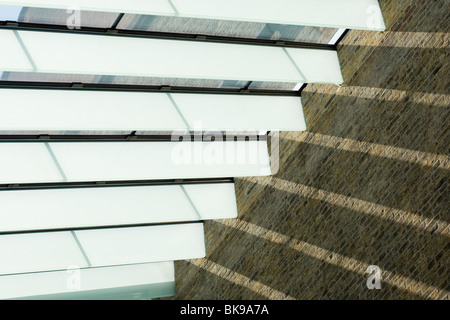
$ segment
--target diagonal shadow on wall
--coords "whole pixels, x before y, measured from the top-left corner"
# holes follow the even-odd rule
[[[439,168],[427,167],[408,162],[373,156],[366,153],[353,152],[300,142],[282,139],[280,143],[281,156],[280,161],[280,171],[274,176],[295,183],[313,187],[350,197],[409,212],[429,218],[448,221],[448,208],[449,198],[448,171]]]
[[[450,126],[450,107],[437,106],[432,104],[419,103],[408,101],[408,95],[403,96],[402,101],[388,101],[380,99],[373,99],[358,97],[306,91],[302,96],[306,120],[308,125],[308,132],[324,134],[339,137],[391,146],[430,153],[450,155]]]
[[[379,0],[380,5],[386,21],[386,29],[392,31],[425,32],[447,32],[450,28],[450,14],[448,1],[444,0],[425,1],[409,0]]]
[[[368,290],[365,283],[369,275],[362,275],[349,269],[343,268],[314,258],[292,249],[287,246],[265,240],[245,232],[213,222],[207,222],[207,234],[212,231],[215,237],[222,234],[222,239],[207,248],[211,253],[208,259],[282,292],[297,299],[368,299],[381,298],[387,293],[392,296],[408,299],[423,299],[423,297],[412,292],[383,283],[383,290]],[[224,298],[228,297],[219,293],[212,293],[207,285],[208,290],[204,294],[209,297],[218,298]],[[235,288],[233,283],[225,286],[231,287]]]

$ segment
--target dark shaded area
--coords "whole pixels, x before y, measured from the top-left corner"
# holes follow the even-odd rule
[[[175,264],[175,274],[183,274],[183,278],[179,276],[176,284],[178,293],[189,296],[189,299],[198,300],[266,300],[266,298],[247,288],[230,282],[220,277],[186,261],[177,261]],[[185,269],[189,270],[188,273],[184,273]]]
[[[448,208],[450,203],[448,182],[449,176],[448,171],[433,167],[424,167],[417,164],[369,155],[365,153],[352,152],[305,143],[281,139],[280,144],[280,151],[289,150],[290,154],[280,159],[280,168],[283,168],[275,177],[296,183],[309,186],[350,197],[370,202],[395,209],[412,212],[430,218],[448,220]]]
[[[381,99],[371,99],[310,92],[306,91],[302,93],[306,119],[309,132],[318,133],[338,137],[402,148],[417,151],[446,155],[450,155],[450,132],[448,124],[450,120],[450,107],[422,104],[410,101],[407,94],[404,101],[388,101]],[[313,121],[319,117],[328,121]]]
[[[386,291],[396,296],[405,299],[424,299],[418,295],[383,283],[384,290],[369,290],[366,286],[368,275],[362,275],[357,273],[314,258],[292,249],[287,246],[268,241],[239,230],[212,222],[207,224],[207,229],[215,235],[224,234],[229,235],[214,245],[214,249],[208,259],[223,266],[297,299],[332,299],[338,297],[344,299],[364,299],[381,298]],[[237,259],[236,251],[246,253]]]
[[[379,2],[385,17],[386,25],[386,29],[389,31],[414,32],[450,32],[450,3],[446,0],[419,1],[415,0],[380,0]]]
[[[263,196],[254,201],[248,212],[258,212],[258,215],[243,214],[241,219],[251,223],[318,247],[370,265],[377,265],[383,270],[388,271],[434,286],[446,289],[450,278],[450,270],[446,267],[446,263],[450,257],[446,247],[450,247],[450,242],[447,236],[424,231],[416,227],[397,223],[377,216],[355,211],[310,198],[275,189],[269,187],[265,191]],[[261,260],[280,261],[299,267],[306,262],[306,258],[296,262],[292,262],[292,256],[288,259],[274,260],[262,256]],[[248,258],[253,259],[260,251],[262,255],[268,253],[266,249],[257,250],[255,246],[248,246]],[[273,208],[277,208],[277,213],[273,214]],[[273,266],[280,267],[279,263]],[[415,254],[420,251],[420,256]]]
[[[345,77],[345,85],[352,86],[400,90],[414,92],[422,92],[446,94],[450,94],[450,80],[448,76],[450,72],[450,67],[448,63],[450,55],[450,48],[416,48],[402,47],[380,46],[372,47],[345,45],[345,47],[340,47],[339,57],[347,57],[350,53],[354,55],[362,54],[369,56],[351,78]],[[343,63],[343,68],[345,65],[345,58],[341,58]]]

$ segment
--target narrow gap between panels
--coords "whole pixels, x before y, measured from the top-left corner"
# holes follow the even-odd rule
[[[180,185],[203,184],[211,184],[234,183],[234,178],[214,178],[212,179],[190,179],[152,180],[124,181],[105,181],[83,182],[57,183],[41,183],[9,184],[0,184],[0,192],[5,192],[17,190],[29,190],[52,189],[65,189],[88,188],[124,187],[149,186],[159,186]]]
[[[73,236],[75,231],[81,231],[113,229],[133,228],[148,227],[168,226],[172,225],[195,224],[205,223],[203,220],[198,220],[196,221],[180,221],[172,222],[150,223],[134,224],[112,225],[98,226],[86,227],[64,228],[46,229],[24,230],[14,231],[0,232],[0,236],[9,235],[32,234],[42,233],[63,232],[71,232]],[[78,239],[74,236],[75,240]],[[88,260],[86,256],[87,262]]]
[[[336,51],[335,46],[327,44],[322,44],[306,42],[300,42],[284,40],[284,41],[266,39],[244,38],[238,37],[218,36],[199,34],[193,34],[170,32],[164,32],[109,28],[85,27],[70,29],[65,25],[34,23],[28,23],[13,21],[0,21],[0,29],[23,31],[54,32],[80,34],[84,34],[110,36],[133,37],[138,38],[147,38],[173,40],[196,41],[235,44],[239,44],[267,46],[312,49],[318,49]]]
[[[126,92],[150,92],[181,93],[204,94],[242,95],[253,96],[299,96],[298,92],[290,90],[284,90],[254,89],[250,89],[248,84],[243,88],[222,88],[200,87],[171,86],[159,85],[141,85],[119,84],[85,83],[61,82],[37,82],[0,80],[0,88],[11,89],[28,89],[51,90],[64,90],[87,91],[103,91]],[[248,83],[252,83],[250,80]]]
[[[70,142],[74,143],[89,142],[95,143],[106,142],[151,142],[178,142],[182,141],[201,142],[222,141],[226,142],[251,141],[268,141],[267,134],[261,135],[251,131],[247,131],[219,132],[215,135],[207,132],[185,131],[177,131],[174,133],[147,135],[137,135],[136,131],[123,135],[110,135],[98,134],[90,135],[80,134],[76,135],[54,134],[42,134],[38,133],[34,134],[1,134],[0,130],[0,143],[60,143]],[[214,136],[214,140],[210,139]],[[51,150],[48,151],[52,154]]]

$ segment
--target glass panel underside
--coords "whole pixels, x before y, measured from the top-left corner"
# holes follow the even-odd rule
[[[0,299],[39,300],[134,300],[157,298],[171,296],[175,294],[174,262],[155,263],[97,268],[78,269],[74,266],[64,271],[45,272],[0,276]]]
[[[234,183],[207,183],[206,184],[151,186],[110,187],[96,188],[76,188],[0,191],[0,232],[10,232],[97,227],[196,221],[233,218],[237,217],[237,210]]]
[[[76,268],[101,267],[134,264],[159,262],[201,258],[205,256],[205,249],[203,223],[188,223],[184,224],[163,225],[144,227],[134,227],[103,229],[33,233],[6,234],[0,235],[0,252],[2,259],[0,266],[0,275],[7,275],[51,271],[63,271]]]
[[[79,83],[94,84],[117,85],[157,86],[185,87],[202,88],[217,88],[240,89],[244,88],[249,82],[247,81],[225,80],[198,79],[178,78],[156,77],[111,76],[78,74],[37,73],[39,72],[2,72],[0,70],[0,80],[5,81],[45,82],[66,83]],[[277,90],[280,85],[287,87],[287,90],[291,90],[294,85],[286,83],[276,84],[272,89]],[[271,89],[270,84],[266,89]]]
[[[332,50],[293,48],[286,48],[176,40],[148,39],[48,32],[18,31],[0,30],[0,41],[4,38],[11,42],[15,36],[29,59],[28,63],[19,64],[15,59],[6,57],[0,63],[0,69],[4,71],[29,71],[31,63],[34,72],[48,73],[90,74],[105,75],[185,78],[203,79],[257,81],[334,83],[339,84],[343,82],[337,52]]]
[[[300,97],[227,95],[213,94],[141,93],[137,92],[87,91],[52,90],[0,89],[0,131],[149,131],[169,131],[185,129],[191,131],[200,126],[205,130],[236,131],[253,131],[266,130],[289,131],[304,131],[306,126]]]
[[[185,34],[215,36],[285,41],[301,42],[327,44],[337,30],[336,28],[325,28],[309,26],[302,26],[264,23],[260,22],[230,21],[179,17],[148,15],[129,14],[125,14],[118,25],[117,29],[122,30],[134,30],[154,32],[180,33]]]
[[[0,4],[37,7],[66,9],[70,7],[77,7],[81,10],[85,10],[128,13],[151,15],[161,15],[196,18],[243,21],[325,27],[357,29],[381,30],[385,28],[378,1],[374,0],[322,0],[318,1],[302,0],[280,0],[276,1],[246,0],[192,0],[188,1],[180,0],[164,0],[148,1],[142,0],[114,1],[94,0],[96,1],[80,0],[75,1],[69,0],[1,0]]]
[[[0,143],[0,183],[7,184],[14,183],[73,182],[98,181],[152,180],[177,179],[218,178],[253,176],[265,176],[270,175],[270,163],[266,141],[224,141],[204,142],[191,140],[176,142],[98,142],[10,143],[4,142]]]
[[[231,21],[165,16],[133,14],[126,14],[119,18],[119,13],[105,12],[83,11],[76,13],[71,9],[56,9],[4,6],[0,6],[0,20],[16,21],[23,23],[37,23],[57,25],[71,25],[78,22],[81,27],[111,28],[118,22],[117,29],[124,30],[134,30],[156,32],[163,32],[198,35],[218,36],[285,41],[327,44],[338,29],[309,26],[302,26],[240,21]]]
[[[18,22],[29,23],[33,23],[70,26],[72,28],[76,27],[76,23],[80,23],[79,27],[110,28],[121,14],[116,12],[96,12],[90,11],[76,12],[77,7],[69,6],[64,9],[32,8],[28,8],[26,7],[22,9],[18,18]]]
[[[205,257],[205,247],[203,223],[191,223],[187,224],[164,225],[147,227],[108,229],[88,230],[75,231],[80,243],[93,266],[104,266],[108,265],[153,262],[179,260],[201,258]]]
[[[118,23],[117,28],[123,30],[132,30],[156,32],[166,32],[186,34],[232,37],[256,39],[327,44],[336,33],[337,28],[329,28],[239,21],[202,19],[181,17],[132,14],[126,14],[120,18],[118,13],[94,11],[79,11],[78,21],[82,27],[109,28]],[[0,81],[30,81],[71,82],[139,85],[178,86],[216,88],[237,88],[241,89],[249,85],[249,81],[175,78],[98,75],[64,74],[16,72],[3,72],[3,77],[0,69]],[[63,25],[73,23],[74,13],[72,9],[50,9],[44,8],[0,6],[0,20],[8,20],[21,22]],[[297,82],[252,82],[250,89],[284,90],[289,91],[295,89]]]

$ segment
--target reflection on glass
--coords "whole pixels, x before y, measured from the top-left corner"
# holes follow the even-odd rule
[[[288,41],[306,42],[315,43],[328,43],[338,29],[328,28],[261,23],[252,22],[232,21],[201,19],[165,16],[141,15],[125,14],[118,25],[118,29],[125,29],[145,31],[193,34],[234,37],[257,39]]]
[[[109,28],[118,21],[118,29],[125,29],[145,31],[211,35],[258,39],[302,42],[326,44],[332,39],[338,29],[328,28],[247,22],[202,19],[162,16],[125,14],[122,19],[118,20],[119,14],[115,13],[82,11],[80,14],[82,27],[90,27]],[[110,84],[192,87],[264,90],[292,90],[297,83],[261,82],[252,82],[229,80],[191,79],[152,77],[62,74],[17,72],[4,72],[0,71],[0,80],[7,81],[56,82]],[[12,18],[6,19],[22,22],[66,25],[70,11],[58,9],[26,8],[7,6],[0,6],[4,8],[11,8],[11,10],[2,10],[3,15],[13,10],[18,18]],[[4,20],[1,15],[0,20]]]
[[[252,82],[249,87],[250,90],[272,90],[289,91],[294,90],[295,86],[296,87],[297,83],[291,83],[271,82]]]
[[[263,23],[253,22],[201,19],[193,18],[149,15],[125,14],[118,25],[118,29],[176,33],[197,34],[271,40],[306,42],[311,43],[328,43],[338,29],[330,28]],[[0,20],[8,20],[29,23],[35,23],[61,25],[67,25],[73,14],[73,10],[23,7],[2,6],[4,18],[0,14]],[[80,11],[80,27],[110,28],[119,17],[120,13],[108,12]],[[14,14],[5,14],[12,11]]]
[[[73,19],[74,11],[69,9],[65,10],[59,9],[33,8],[27,7],[23,8],[19,16],[18,22],[29,23],[36,23],[58,25],[66,25]],[[79,14],[80,27],[86,27],[109,28],[111,27],[119,15],[119,13],[93,12],[87,11],[81,11]]]
[[[149,77],[114,76],[67,74],[41,73],[17,72],[0,72],[0,81],[15,81],[38,82],[71,83],[97,84],[112,85],[126,85],[149,86],[162,86],[181,87],[204,88],[231,89],[244,89],[247,85],[251,89],[284,90],[290,90],[296,85],[290,83],[256,82],[251,83],[247,81],[225,80],[197,79],[173,78]]]

